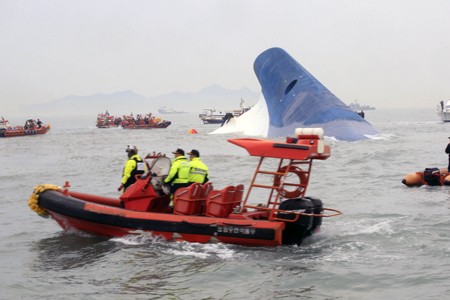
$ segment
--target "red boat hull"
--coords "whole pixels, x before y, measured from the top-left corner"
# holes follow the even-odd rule
[[[15,127],[9,128],[5,130],[0,131],[0,137],[10,137],[25,136],[32,135],[43,134],[47,133],[50,129],[52,125],[45,125],[40,128],[30,129],[25,129],[22,127]]]
[[[271,246],[282,245],[282,232],[285,226],[284,222],[276,222],[264,220],[256,220],[243,218],[235,219],[231,216],[227,218],[220,218],[200,216],[180,215],[165,213],[134,211],[115,206],[118,199],[109,205],[101,204],[75,198],[58,191],[46,191],[39,196],[39,205],[49,213],[64,230],[76,229],[93,234],[114,237],[120,237],[126,235],[147,232],[163,237],[168,240],[181,240],[200,243],[219,242],[252,246]],[[105,203],[114,199],[104,198],[92,195],[98,201]]]
[[[167,128],[171,123],[170,121],[166,121],[164,122],[152,124],[122,124],[122,127],[125,129],[150,129]]]

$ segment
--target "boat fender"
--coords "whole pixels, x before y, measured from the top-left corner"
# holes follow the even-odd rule
[[[29,207],[39,215],[44,217],[48,216],[48,215],[47,211],[46,211],[39,206],[39,194],[47,190],[54,190],[61,191],[61,188],[55,185],[49,184],[42,184],[35,187],[28,201],[28,203]]]
[[[290,191],[285,189],[280,189],[280,193],[283,197],[288,198],[295,198],[299,197],[304,189],[302,186],[298,186],[295,190]],[[291,166],[289,170],[289,173],[293,173],[297,175],[299,179],[299,185],[302,184],[306,184],[307,180],[306,176],[304,172],[301,168],[293,166]],[[274,186],[279,186],[282,175],[275,175],[274,180]],[[286,172],[286,169],[290,166],[285,166],[281,167],[278,171],[278,172],[282,173]]]

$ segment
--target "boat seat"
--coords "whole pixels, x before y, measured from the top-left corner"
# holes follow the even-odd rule
[[[209,182],[203,184],[202,186],[203,192],[202,199],[203,197],[206,201],[207,196],[213,189],[213,183],[211,181],[207,181]]]
[[[174,209],[172,213],[180,215],[202,215],[202,208],[205,202],[205,198],[203,198],[203,189],[200,183],[194,183],[187,187],[179,188],[175,193],[173,198],[174,204]]]
[[[240,184],[235,187],[235,191],[232,202],[231,202],[229,210],[232,212],[233,212],[235,208],[239,206],[241,204],[244,192],[244,185],[242,184]]]
[[[148,211],[152,206],[152,201],[158,198],[158,196],[150,183],[151,176],[145,177],[137,177],[137,181],[133,184],[129,186],[123,194],[119,197],[123,204],[124,208],[137,211]]]
[[[235,192],[235,186],[228,186],[221,190],[212,190],[208,195],[206,201],[206,210],[205,214],[208,216],[225,218],[231,213],[232,209],[233,200]]]

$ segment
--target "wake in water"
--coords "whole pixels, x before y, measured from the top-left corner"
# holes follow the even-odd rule
[[[220,243],[212,243],[204,244],[187,242],[183,241],[177,242],[168,242],[162,237],[153,235],[147,232],[135,235],[128,235],[118,238],[112,238],[111,241],[126,245],[130,245],[134,246],[139,245],[151,245],[165,248],[163,252],[181,256],[189,256],[204,259],[217,257],[221,259],[227,259],[236,258],[236,256],[240,254],[233,250],[231,245],[227,245]]]

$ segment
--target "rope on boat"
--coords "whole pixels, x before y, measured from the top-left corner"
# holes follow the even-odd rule
[[[39,206],[39,194],[47,190],[61,190],[61,188],[55,185],[49,184],[40,184],[34,188],[33,192],[30,197],[28,201],[28,203],[29,207],[39,215],[44,216],[48,215],[47,211],[46,211]]]

